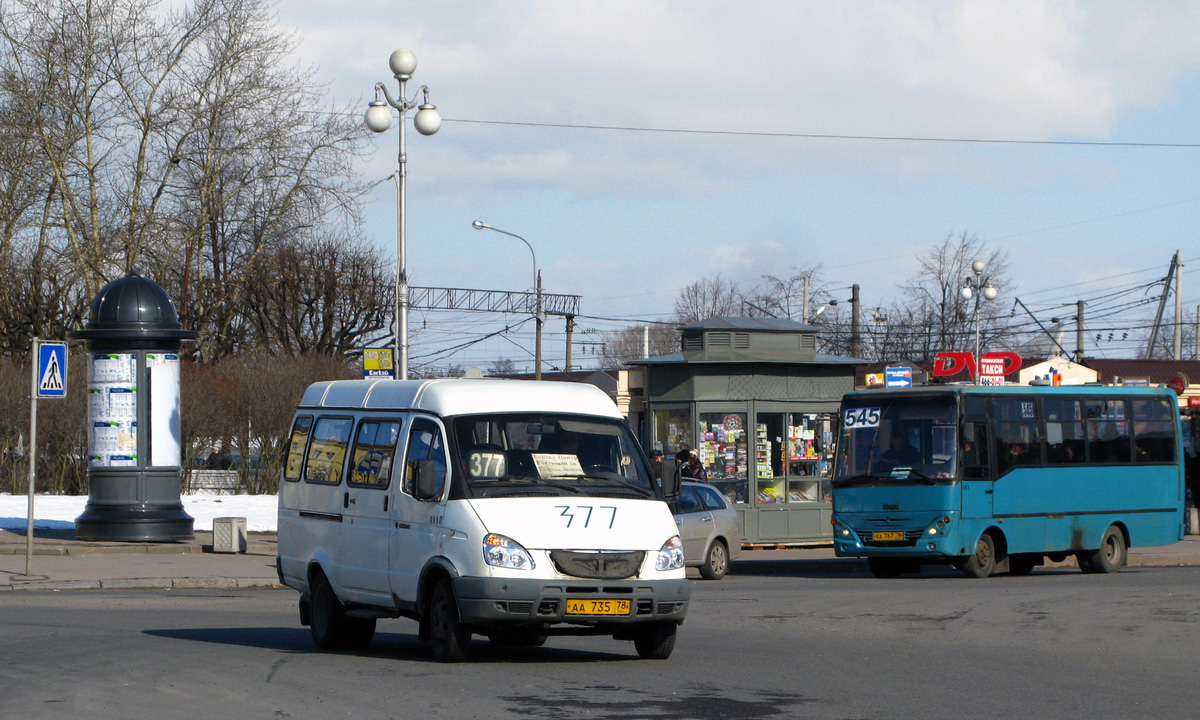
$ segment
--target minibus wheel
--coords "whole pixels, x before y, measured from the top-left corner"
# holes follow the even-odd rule
[[[346,616],[344,607],[336,595],[324,574],[317,571],[313,581],[311,605],[310,629],[315,645],[321,650],[362,650],[367,648],[373,639],[376,623],[375,618],[354,618]]]
[[[643,627],[637,629],[634,639],[635,647],[640,658],[647,659],[666,659],[670,657],[674,647],[678,623],[669,620],[648,623]]]
[[[980,579],[987,578],[994,570],[996,562],[996,555],[995,542],[989,533],[983,533],[977,542],[975,554],[967,556],[962,572],[968,577]]]
[[[442,578],[436,585],[433,591],[428,609],[429,621],[429,637],[435,659],[442,662],[458,662],[466,659],[471,639],[471,632],[461,623],[450,579]]]

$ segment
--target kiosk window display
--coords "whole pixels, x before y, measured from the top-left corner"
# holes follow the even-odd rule
[[[834,415],[830,413],[804,413],[764,412],[755,414],[753,425],[747,425],[747,413],[701,413],[699,417],[698,448],[700,458],[708,473],[708,481],[719,488],[730,502],[760,505],[830,501],[829,479],[833,457]]]
[[[700,461],[705,467],[709,483],[717,487],[731,503],[748,503],[748,459],[747,414],[738,412],[700,413],[698,420],[697,450]]]

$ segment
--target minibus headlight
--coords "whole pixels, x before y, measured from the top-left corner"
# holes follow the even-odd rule
[[[664,571],[678,569],[684,567],[684,559],[683,546],[680,537],[677,535],[671,538],[663,545],[658,554],[655,567],[659,571]]]
[[[534,561],[528,551],[515,541],[505,536],[497,534],[489,534],[484,540],[483,551],[486,563],[492,566],[511,569],[530,570],[535,567]]]

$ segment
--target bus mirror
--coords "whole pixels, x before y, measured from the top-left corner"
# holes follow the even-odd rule
[[[432,460],[416,460],[411,466],[414,473],[414,495],[417,500],[427,501],[435,499],[437,468]]]

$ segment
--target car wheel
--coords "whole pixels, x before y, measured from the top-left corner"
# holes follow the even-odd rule
[[[442,662],[460,662],[466,658],[471,639],[471,633],[461,623],[450,580],[442,579],[435,586],[428,609],[430,640],[435,659]]]
[[[708,550],[705,562],[699,568],[702,577],[707,580],[719,580],[727,574],[729,567],[729,553],[723,541],[718,539],[713,541]]]

